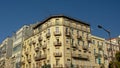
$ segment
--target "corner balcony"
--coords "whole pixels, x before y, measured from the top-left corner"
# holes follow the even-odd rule
[[[68,37],[70,37],[71,36],[69,31],[64,33],[66,34],[65,35]]]
[[[52,35],[50,33],[46,33],[46,37],[48,38]]]
[[[56,57],[61,57],[62,56],[62,52],[55,52],[52,54]]]
[[[82,46],[83,50],[88,50],[88,46],[87,45],[83,45],[85,46]]]
[[[61,46],[63,44],[59,41],[55,41],[54,44],[54,46]]]
[[[34,51],[35,49],[35,52],[37,52],[39,51],[39,47],[37,47],[39,46],[35,47]]]
[[[40,36],[38,39],[39,42],[43,40],[44,39]]]
[[[103,56],[99,53],[95,53],[95,57],[100,57]]]
[[[56,36],[61,36],[61,32],[59,31],[55,31],[54,34]]]
[[[61,64],[53,64],[53,68],[63,68],[63,65]]]
[[[27,51],[25,51],[25,55],[28,55],[30,53]]]

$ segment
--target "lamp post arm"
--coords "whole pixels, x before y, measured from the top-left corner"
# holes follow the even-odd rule
[[[110,31],[109,31],[102,27],[102,29],[108,33],[110,36]]]

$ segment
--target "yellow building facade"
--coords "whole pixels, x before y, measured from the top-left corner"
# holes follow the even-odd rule
[[[46,68],[44,67],[51,68],[72,68],[70,67],[79,68],[99,68],[100,65],[97,63],[96,62],[95,55],[93,47],[90,29],[90,25],[81,21],[65,16],[61,15],[57,15],[59,16],[52,16],[41,22],[34,27],[34,35],[24,41],[23,44],[21,64],[22,68]],[[101,61],[104,62],[103,60],[105,59],[101,58]],[[99,47],[94,47],[97,48]]]
[[[103,38],[91,35],[93,36],[91,36],[92,40],[92,45],[93,51],[95,58],[94,56],[95,62],[95,63],[99,64],[99,67],[106,68],[108,68],[108,63],[109,65],[108,60],[108,55],[107,51],[106,40]]]

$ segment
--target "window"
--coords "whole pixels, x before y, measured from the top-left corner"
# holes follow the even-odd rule
[[[101,64],[101,60],[99,56],[98,60],[98,64]]]
[[[79,31],[77,29],[77,35],[79,35]]]
[[[74,49],[73,47],[73,51],[76,51],[75,47]]]
[[[96,53],[96,49],[94,49],[94,55]]]
[[[67,59],[67,61],[70,61],[70,59]]]
[[[70,50],[70,48],[67,48],[67,50]]]
[[[66,38],[66,43],[69,43],[69,38]]]
[[[77,50],[80,52],[81,52],[81,50]]]
[[[89,36],[89,35],[88,33],[87,36],[87,40]]]
[[[84,32],[82,30],[82,37],[84,37]]]
[[[90,43],[88,43],[89,48],[90,47]]]
[[[99,41],[97,41],[97,45],[99,46]]]
[[[78,39],[77,43],[78,41],[78,46],[80,43],[80,39]]]
[[[66,28],[66,33],[68,33],[68,28]]]
[[[48,33],[50,33],[50,29],[48,29]]]
[[[73,28],[71,28],[71,33],[74,34]]]
[[[20,51],[21,49],[21,44],[17,45],[17,46],[13,48],[13,51],[14,53]]]
[[[35,64],[33,64],[33,68],[35,68]]]
[[[83,45],[84,47],[84,43],[85,43],[83,40]]]
[[[56,59],[56,65],[59,65],[59,59]]]
[[[103,46],[103,42],[101,42],[102,47]]]
[[[71,44],[74,45],[74,39],[71,39]]]
[[[95,40],[93,40],[93,44],[95,44]]]
[[[60,23],[58,18],[57,20],[56,18],[55,23],[57,25]]]
[[[59,38],[55,39],[58,41],[56,42],[59,42]]]
[[[87,51],[84,51],[85,54]]]
[[[56,33],[59,33],[59,27],[56,27]]]

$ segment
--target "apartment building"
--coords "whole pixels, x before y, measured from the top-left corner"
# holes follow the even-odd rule
[[[96,44],[96,53],[94,53],[93,45],[92,43],[91,36],[90,25],[79,20],[74,19],[67,16],[61,15],[55,15],[57,16],[52,16],[46,19],[38,24],[34,27],[34,35],[25,40],[23,44],[22,54],[21,65],[22,68],[46,68],[44,67],[51,68],[72,68],[70,67],[79,68],[100,68],[100,64],[104,62],[103,60],[103,55],[101,55],[102,58],[99,58],[102,60],[98,64],[95,54],[99,52],[103,54],[103,52],[102,51],[98,51],[98,47]],[[103,43],[102,45],[104,45]],[[96,38],[95,39],[96,41]]]
[[[21,66],[20,60],[21,58],[21,54],[23,53],[21,53],[23,46],[22,48],[23,42],[24,40],[28,38],[32,35],[33,35],[33,30],[32,29],[33,25],[25,25],[22,27],[17,31],[16,32],[15,34],[14,32],[12,39],[13,37],[13,47],[11,60],[12,62],[11,61],[12,67],[13,68],[20,68]]]
[[[119,50],[120,44],[119,43],[119,39],[118,38],[120,37],[115,37],[117,38],[113,38],[110,40],[106,40],[106,44],[108,56],[108,62],[115,60],[115,56],[116,52],[120,51]]]
[[[103,67],[108,68],[108,64],[109,64],[108,60],[108,56],[106,44],[105,42],[107,41],[105,39],[97,36],[92,35],[91,38],[92,36],[92,46],[94,55],[95,63],[99,64],[99,67],[105,68]]]
[[[0,68],[6,68],[7,63],[6,65],[7,60],[6,62],[6,60],[10,58],[12,55],[12,43],[13,43],[11,38],[7,37],[9,38],[7,38],[1,43],[0,48]]]

